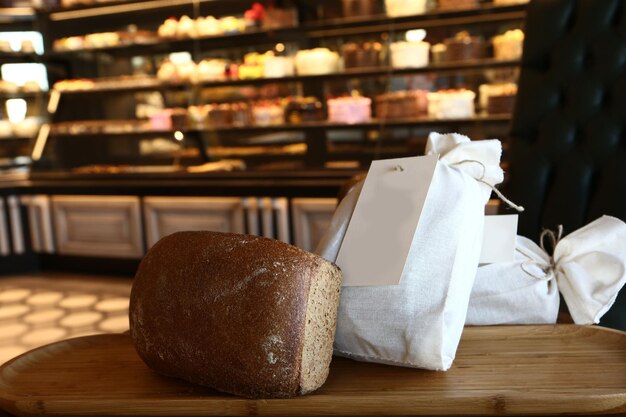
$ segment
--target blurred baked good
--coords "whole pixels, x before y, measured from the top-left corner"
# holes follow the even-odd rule
[[[518,28],[514,30],[510,30],[500,35],[495,36],[492,40],[494,52],[495,59],[512,60],[520,59],[522,57],[524,37],[524,32]]]
[[[445,56],[445,61],[457,61],[477,59],[484,58],[485,54],[485,45],[481,38],[475,36],[471,36],[468,32],[463,31],[458,33],[454,37],[443,40],[446,47]]]
[[[343,16],[348,17],[369,16],[374,15],[378,13],[376,0],[342,0],[343,12]]]
[[[284,122],[284,106],[278,101],[261,101],[253,104],[252,112],[254,124],[258,126],[269,126],[282,125]]]
[[[175,17],[170,17],[161,24],[158,29],[158,35],[163,38],[172,38],[176,37],[177,32],[178,28],[178,21]]]
[[[295,59],[296,71],[298,75],[319,75],[337,72],[339,68],[339,54],[326,48],[315,48],[308,50],[301,50],[297,52]]]
[[[418,68],[428,66],[429,62],[430,43],[422,41],[418,42],[400,41],[402,42],[395,42],[390,44],[391,58],[391,65],[395,68]]]
[[[329,99],[327,102],[328,108],[328,122],[351,124],[361,123],[369,121],[371,118],[371,107],[372,101],[369,97],[355,96],[343,97]]]
[[[386,12],[388,16],[393,17],[424,14],[427,10],[428,0],[385,0]]]
[[[517,85],[514,83],[497,83],[495,84],[484,84],[479,87],[479,101],[481,108],[485,110],[490,114],[512,114],[517,91]]]
[[[428,116],[435,119],[456,119],[471,118],[475,116],[475,107],[474,100],[476,95],[473,91],[465,89],[459,89],[455,90],[442,90],[435,92],[428,93]]]
[[[295,65],[293,57],[285,56],[272,56],[274,55],[266,57],[264,64],[264,71],[263,76],[266,78],[279,78],[283,77],[292,76],[295,74]]]
[[[322,103],[315,97],[295,97],[289,99],[286,105],[284,115],[285,119],[285,123],[295,124],[305,122],[324,121],[324,115]]]
[[[428,92],[424,90],[410,90],[406,91],[391,92],[376,96],[376,117],[380,119],[387,120],[403,119],[414,118],[428,114]]]
[[[371,67],[375,67],[381,64],[382,45],[378,42],[364,42],[362,43],[350,42],[343,45],[342,52],[344,63],[344,67],[347,69],[352,68]]]

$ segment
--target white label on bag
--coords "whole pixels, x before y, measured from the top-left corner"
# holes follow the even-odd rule
[[[343,286],[366,286],[399,285],[412,242],[433,177],[438,160],[438,155],[425,156],[384,160],[372,162],[336,260],[337,265],[341,268],[343,277]]]
[[[515,258],[514,256],[518,224],[518,214],[510,215],[495,215],[485,216],[483,240],[482,250],[479,263],[482,264],[506,262],[513,262]]]

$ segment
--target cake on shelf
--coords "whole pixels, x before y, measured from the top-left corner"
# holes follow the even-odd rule
[[[284,122],[284,108],[280,101],[272,101],[266,100],[257,102],[253,105],[252,112],[254,124],[257,126],[271,126],[282,125]]]
[[[222,34],[222,31],[218,19],[212,16],[208,16],[206,17],[198,17],[195,21],[195,32],[198,37],[203,37],[214,36]]]
[[[391,17],[396,17],[414,15],[424,14],[427,10],[428,0],[385,0],[385,4],[386,10],[387,15]]]
[[[297,52],[295,59],[296,71],[298,75],[322,75],[337,72],[339,69],[339,54],[326,48],[315,48],[308,50],[301,50]]]
[[[418,68],[428,66],[429,62],[430,43],[422,41],[416,42],[406,41],[392,42],[390,46],[391,56],[391,65],[395,68]]]
[[[465,89],[457,89],[455,90],[442,90],[435,92],[428,93],[428,114],[430,118],[437,119],[460,119],[471,118],[475,116],[475,106],[474,102],[476,95],[473,91]]]
[[[342,0],[343,12],[344,17],[353,17],[370,16],[374,15],[378,13],[376,0]]]
[[[385,120],[405,119],[414,118],[426,115],[428,112],[428,91],[424,90],[411,90],[407,91],[390,92],[376,96],[376,114],[377,118]]]
[[[494,56],[496,59],[509,60],[514,60],[522,58],[524,36],[524,32],[518,28],[514,30],[510,30],[500,35],[495,36],[492,41],[494,52]]]
[[[226,71],[230,64],[227,60],[221,59],[204,59],[197,65],[194,76],[192,77],[194,82],[202,82],[221,81],[226,79]]]
[[[517,92],[517,85],[514,83],[498,83],[496,84],[484,84],[479,87],[479,102],[482,109],[487,111],[490,114],[512,114]]]
[[[315,97],[295,97],[289,99],[285,107],[285,123],[295,124],[305,122],[315,122],[324,120],[324,115],[322,103]]]
[[[264,71],[263,76],[266,78],[279,78],[284,77],[291,76],[295,75],[295,67],[294,58],[289,56],[277,56],[273,55],[265,57],[264,67]]]
[[[355,96],[346,97],[332,98],[327,100],[328,110],[328,121],[333,123],[354,124],[368,122],[371,118],[371,107],[372,101],[369,97]]]
[[[343,45],[342,52],[344,63],[344,67],[347,69],[351,68],[372,67],[380,66],[382,57],[382,45],[378,42],[366,42],[360,43],[354,42],[350,42]]]
[[[459,61],[485,58],[485,45],[482,39],[476,36],[471,36],[467,31],[461,31],[451,38],[444,39],[444,44],[446,48],[444,56],[446,61]]]

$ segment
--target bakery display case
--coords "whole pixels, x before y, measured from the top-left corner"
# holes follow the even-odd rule
[[[34,31],[35,21],[34,9],[28,7],[8,7],[0,9],[0,143],[0,172],[5,176],[12,174],[22,175],[28,170],[33,142],[45,117],[47,81],[46,71],[42,61],[42,39],[40,34]]]
[[[408,6],[400,1],[271,1],[170,1],[67,2],[38,10],[38,21],[46,36],[46,63],[53,88],[48,109],[53,112],[52,123],[40,132],[34,151],[35,176],[63,173],[69,175],[170,172],[201,173],[218,171],[279,172],[365,170],[373,159],[421,154],[429,131],[457,131],[477,139],[506,137],[515,94],[516,68],[520,60],[525,4],[476,1],[409,2]]]

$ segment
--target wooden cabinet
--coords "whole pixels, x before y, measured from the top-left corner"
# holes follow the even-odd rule
[[[296,198],[292,200],[292,217],[294,230],[294,237],[295,245],[309,251],[313,251],[330,225],[331,220],[337,204],[337,199],[331,198]]]
[[[145,197],[144,202],[144,212],[146,228],[146,235],[148,247],[152,246],[163,237],[179,231],[189,231],[206,230],[223,232],[244,233],[244,210],[242,198],[196,197]]]
[[[140,198],[131,196],[52,196],[52,212],[54,225],[56,233],[56,245],[60,255],[78,255],[104,257],[129,258],[139,258],[144,254],[141,219]]]

